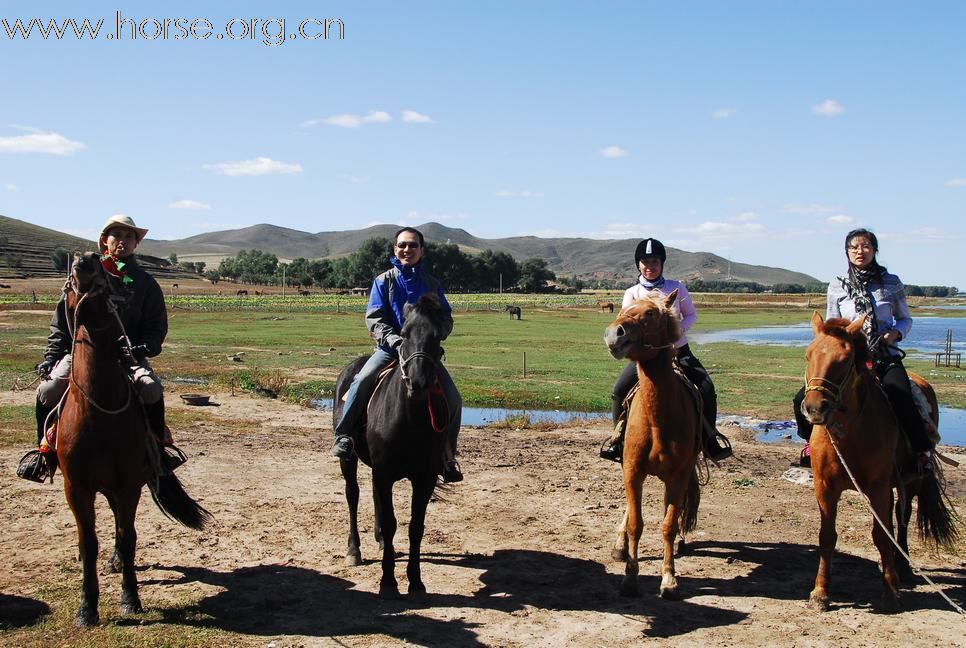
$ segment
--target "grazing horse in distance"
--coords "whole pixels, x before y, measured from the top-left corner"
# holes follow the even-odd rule
[[[78,626],[89,627],[98,623],[98,580],[96,564],[98,542],[95,526],[95,495],[101,492],[106,498],[115,516],[115,548],[110,567],[122,573],[121,610],[126,613],[142,612],[134,566],[136,537],[135,518],[143,485],[148,484],[155,501],[165,514],[190,528],[201,529],[211,520],[210,514],[189,497],[174,474],[160,474],[159,451],[155,435],[149,430],[131,381],[122,365],[119,340],[125,333],[112,298],[121,284],[108,278],[95,252],[74,257],[69,287],[65,287],[65,307],[73,339],[70,381],[57,426],[56,454],[63,475],[65,495],[77,525],[80,557],[83,563],[83,583],[81,601],[76,617]]]
[[[249,293],[248,294],[248,290],[244,289],[240,289],[236,291],[236,296],[243,296],[247,297]]]
[[[900,531],[897,538],[904,552],[908,553],[906,526],[910,520],[912,498],[918,497],[917,525],[920,538],[941,545],[950,545],[958,536],[947,504],[941,475],[933,472],[911,478],[904,485],[897,466],[906,465],[911,459],[911,451],[906,445],[888,400],[869,364],[872,359],[863,329],[864,316],[853,322],[838,318],[825,321],[815,312],[811,321],[814,337],[806,351],[806,392],[801,411],[814,426],[809,440],[815,492],[821,519],[819,538],[819,565],[814,587],[809,598],[811,605],[820,610],[828,610],[831,561],[837,538],[835,523],[838,503],[843,491],[849,489],[859,490],[867,496],[871,507],[886,528],[873,522],[872,539],[880,555],[885,600],[893,602],[899,601],[899,570],[912,577],[911,570],[904,556],[897,565],[892,540],[892,518],[893,486],[898,487],[900,496],[895,509]],[[933,390],[923,379],[909,371],[909,378],[920,387],[929,401],[933,423],[938,425],[938,408]],[[843,461],[854,477],[850,477]]]
[[[615,304],[612,302],[599,299],[595,301],[600,308],[601,312],[608,311],[611,313],[613,313],[615,309]]]
[[[353,431],[353,438],[357,456],[340,460],[349,511],[349,531],[346,565],[361,565],[360,541],[357,522],[359,492],[357,472],[359,458],[372,468],[372,485],[375,510],[375,537],[382,551],[382,574],[379,593],[384,599],[400,596],[394,574],[395,553],[393,540],[397,527],[392,494],[394,482],[408,478],[412,485],[411,518],[409,526],[408,591],[411,596],[424,597],[427,590],[421,579],[420,556],[427,507],[443,468],[443,452],[448,409],[438,383],[437,370],[442,357],[443,309],[435,294],[425,294],[415,303],[405,306],[405,323],[401,331],[400,360],[377,386],[368,406],[365,429]],[[368,358],[361,356],[344,368],[337,378],[332,422],[335,427],[342,418],[343,397],[353,378]]]
[[[626,561],[625,574],[620,591],[623,596],[638,595],[638,547],[643,528],[641,510],[643,482],[647,475],[657,476],[664,484],[664,511],[662,531],[664,553],[659,593],[663,598],[672,599],[680,597],[674,564],[674,542],[677,534],[690,532],[696,525],[700,494],[696,465],[700,449],[701,414],[696,394],[688,381],[674,370],[675,342],[681,336],[678,318],[671,307],[678,295],[676,289],[666,297],[656,296],[637,301],[622,310],[605,331],[604,340],[614,358],[636,361],[640,388],[631,403],[627,418],[622,466],[626,501],[626,509],[612,557]]]
[[[509,313],[511,321],[515,316],[517,320],[521,319],[522,314],[521,307],[507,304],[505,307],[504,311]]]

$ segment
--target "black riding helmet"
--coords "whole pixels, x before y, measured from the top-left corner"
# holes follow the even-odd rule
[[[662,264],[666,262],[666,251],[664,246],[658,239],[648,238],[641,241],[638,245],[635,251],[635,268],[637,268],[642,258],[646,256],[653,256],[657,257],[661,260]]]

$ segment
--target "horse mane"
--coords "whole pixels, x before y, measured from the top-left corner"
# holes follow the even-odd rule
[[[438,296],[432,293],[428,293],[421,296],[416,303],[411,304],[407,304],[404,308],[405,323],[403,327],[403,333],[412,327],[410,323],[414,320],[413,315],[421,316],[427,319],[437,328],[441,328],[443,324],[444,311]]]
[[[846,329],[852,323],[844,318],[830,318],[822,324],[822,333],[841,340],[851,342],[853,345],[855,356],[855,364],[858,369],[864,369],[867,362],[871,359],[871,355],[866,337],[861,331],[855,335],[849,334]]]
[[[643,306],[652,305],[660,311],[666,318],[667,324],[668,342],[673,343],[679,340],[682,336],[679,317],[671,305],[665,305],[665,299],[658,296],[647,295],[634,302],[631,306],[639,304]]]

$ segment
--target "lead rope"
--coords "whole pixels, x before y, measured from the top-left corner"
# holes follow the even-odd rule
[[[908,562],[913,573],[921,577],[961,615],[966,616],[966,611],[949,597],[942,588],[933,581],[914,564],[911,558],[902,548],[872,506],[869,498],[860,488],[832,435],[829,427],[825,426],[827,435],[841,463],[856,489],[857,492],[861,495],[875,520],[884,531],[900,553]]]

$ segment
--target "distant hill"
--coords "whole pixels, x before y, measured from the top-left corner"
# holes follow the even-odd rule
[[[391,238],[400,225],[384,224],[358,230],[310,233],[269,224],[261,224],[240,229],[206,233],[178,240],[145,240],[138,248],[139,253],[153,256],[160,268],[167,264],[164,260],[173,253],[183,260],[204,259],[213,268],[218,259],[235,255],[241,250],[258,249],[288,260],[300,257],[311,259],[342,256],[352,253],[366,240],[375,237]],[[635,280],[637,273],[633,266],[633,253],[638,239],[606,240],[570,238],[515,237],[495,239],[479,238],[462,229],[448,227],[435,222],[417,226],[431,242],[456,244],[466,253],[478,253],[487,249],[508,253],[519,261],[535,257],[544,259],[552,270],[558,273],[586,278]],[[690,252],[669,248],[667,275],[684,280],[694,279],[748,281],[768,285],[779,283],[806,284],[819,282],[814,277],[780,268],[734,263],[712,253]],[[93,243],[21,221],[0,216],[0,253],[4,248],[2,236],[8,236],[11,243],[26,239],[34,249],[41,248],[46,256],[58,244],[71,248],[59,241],[71,240],[82,243],[93,249]],[[0,258],[0,276],[4,271],[3,259]]]
[[[55,269],[51,255],[58,246],[70,252],[96,251],[96,242],[0,215],[0,278],[21,278],[30,276],[43,277],[58,276],[62,274]],[[182,270],[173,268],[167,260],[154,257],[148,254],[139,254],[138,257],[142,265],[156,275],[179,276],[188,276]]]

